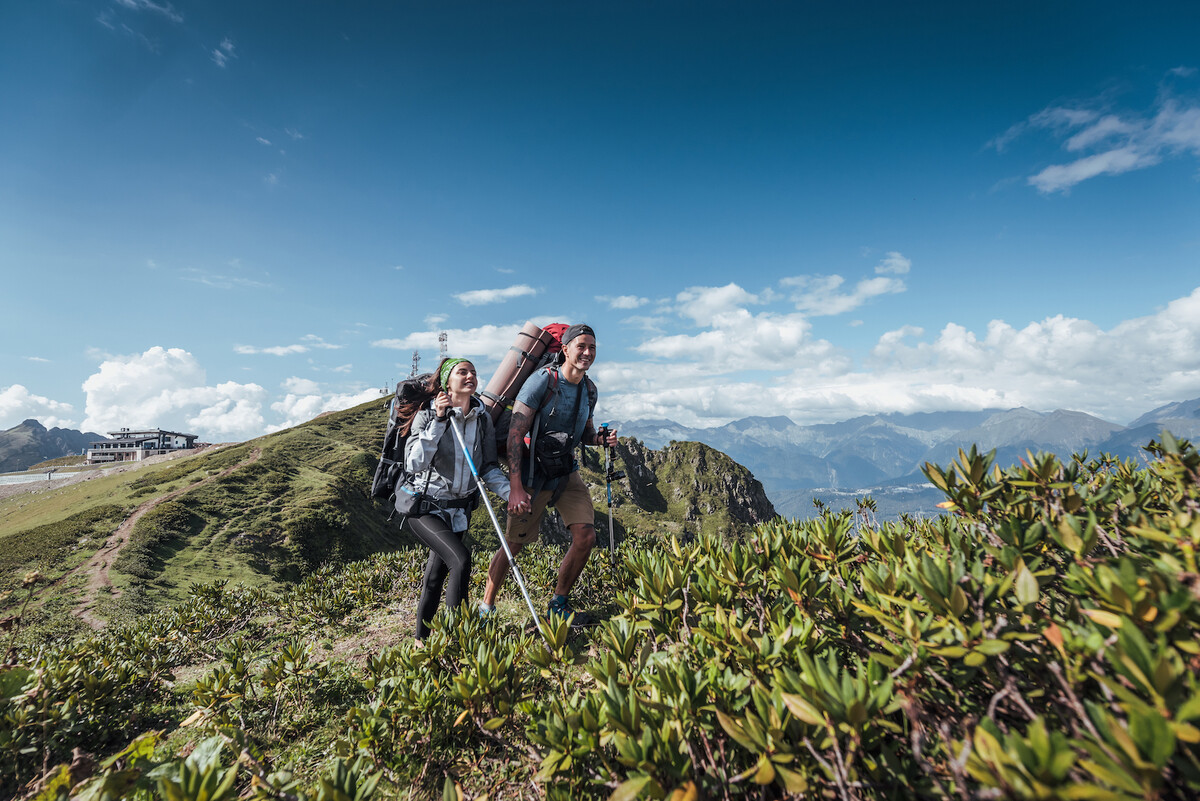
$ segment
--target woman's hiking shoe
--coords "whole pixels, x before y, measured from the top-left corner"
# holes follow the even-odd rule
[[[496,607],[493,605],[490,606],[482,601],[478,605],[478,615],[480,619],[487,620],[493,617],[496,613]]]
[[[585,612],[575,610],[571,607],[567,596],[554,595],[548,606],[547,618],[552,618],[556,616],[563,618],[569,618],[573,615],[571,626],[588,626],[597,622],[593,616]]]

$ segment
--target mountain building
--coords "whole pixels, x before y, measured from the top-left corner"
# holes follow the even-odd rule
[[[90,443],[87,453],[86,464],[95,464],[125,461],[139,461],[147,457],[193,448],[198,435],[154,429],[136,430],[122,428],[116,432],[108,432],[109,439]]]

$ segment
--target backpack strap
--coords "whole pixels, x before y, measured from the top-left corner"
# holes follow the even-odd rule
[[[533,428],[529,439],[529,468],[528,473],[531,478],[534,474],[535,458],[534,456],[537,438],[539,433],[543,410],[557,391],[557,384],[559,377],[557,367],[547,367],[548,383],[547,390],[534,416]]]

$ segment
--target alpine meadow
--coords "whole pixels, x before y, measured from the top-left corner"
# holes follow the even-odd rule
[[[622,440],[615,562],[599,546],[575,594],[604,620],[584,630],[552,617],[540,636],[514,589],[504,596],[498,621],[442,611],[422,649],[412,642],[413,603],[425,555],[368,496],[386,404],[376,401],[250,442],[0,502],[5,576],[4,666],[0,672],[0,781],[5,795],[30,798],[309,799],[428,798],[1190,798],[1200,791],[1200,571],[1200,452],[1167,434],[1151,445],[1152,462],[1033,454],[1006,470],[971,448],[949,465],[926,465],[926,477],[945,494],[944,517],[879,523],[869,502],[800,522],[775,518],[752,475],[720,454],[694,442],[649,452],[636,440]],[[518,558],[531,587],[550,585],[563,544],[552,533]],[[470,528],[478,552],[497,547],[483,509]],[[583,458],[591,486],[604,485],[596,452]],[[124,541],[105,539],[138,510],[143,510]],[[608,531],[600,498],[596,529]]]

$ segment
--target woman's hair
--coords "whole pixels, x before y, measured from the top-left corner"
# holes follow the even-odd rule
[[[441,360],[435,370],[426,376],[422,376],[414,394],[408,394],[402,398],[398,396],[395,408],[395,415],[399,425],[402,437],[408,435],[416,412],[425,406],[441,391],[446,389],[439,384],[439,377],[443,368],[451,358],[447,357]]]

